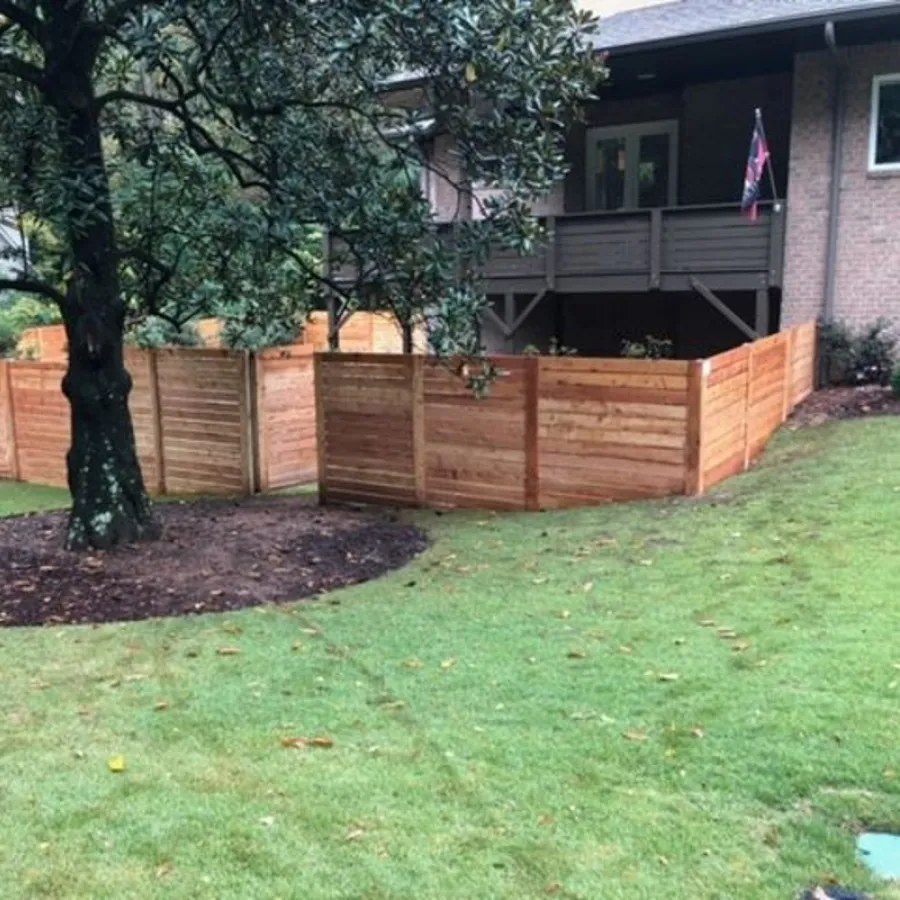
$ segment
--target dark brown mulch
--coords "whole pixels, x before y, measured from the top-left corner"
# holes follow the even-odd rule
[[[796,427],[824,424],[829,421],[851,419],[882,415],[900,415],[900,400],[893,395],[891,389],[877,386],[830,388],[818,391],[797,408],[791,418],[791,424]]]
[[[269,603],[291,602],[373,578],[407,563],[428,545],[425,533],[388,515],[320,509],[307,499],[281,498],[235,502],[211,501],[159,506],[164,528],[163,540],[96,555],[70,554],[61,548],[65,514],[59,513],[0,519],[0,626],[109,622],[232,610]]]

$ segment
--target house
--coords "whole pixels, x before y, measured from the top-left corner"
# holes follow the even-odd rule
[[[532,258],[497,252],[485,266],[485,285],[493,306],[482,327],[487,349],[519,352],[530,344],[545,348],[551,339],[590,355],[618,354],[622,341],[652,335],[673,340],[678,357],[694,357],[713,353],[788,325],[821,317],[864,323],[883,315],[900,319],[900,255],[894,247],[900,224],[900,2],[887,0],[631,0],[635,7],[602,18],[596,41],[598,52],[608,52],[611,77],[566,141],[570,170],[564,184],[534,207],[547,222],[548,246]],[[739,201],[756,109],[762,110],[775,179],[765,181],[759,218],[755,222],[739,214]],[[449,221],[460,209],[452,140],[441,134],[430,137],[431,163],[449,176],[427,186],[437,218]],[[477,218],[478,198],[476,191],[470,209]]]

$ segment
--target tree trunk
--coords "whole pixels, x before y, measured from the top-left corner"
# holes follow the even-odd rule
[[[63,390],[71,405],[72,444],[67,456],[68,485],[73,499],[66,540],[70,549],[109,549],[120,544],[159,537],[159,528],[146,492],[138,460],[128,402],[132,381],[124,365],[121,349],[121,335],[111,341],[109,350],[95,359],[85,352],[85,338],[70,337],[78,332],[78,324],[67,320],[67,330],[70,335],[69,367],[63,381]]]
[[[99,45],[96,32],[83,29],[84,4],[50,5],[46,51],[47,95],[55,113],[61,156],[67,184],[66,211],[67,236],[72,256],[72,267],[62,311],[68,337],[69,363],[62,387],[71,405],[72,445],[67,457],[69,487],[73,501],[66,542],[69,549],[108,549],[125,542],[159,537],[159,528],[143,483],[128,404],[131,379],[124,367],[123,346],[125,310],[118,277],[118,261],[110,189],[103,156],[99,116],[91,74]]]

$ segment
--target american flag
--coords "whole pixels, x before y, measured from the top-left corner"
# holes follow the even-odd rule
[[[761,183],[770,155],[762,119],[761,111],[756,110],[756,121],[752,137],[744,183],[741,204],[741,211],[753,221],[758,219],[758,206],[761,194]]]

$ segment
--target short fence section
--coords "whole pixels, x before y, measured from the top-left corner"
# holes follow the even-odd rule
[[[295,347],[253,355],[236,351],[187,349],[127,350],[126,363],[134,381],[130,402],[139,459],[148,489],[155,494],[202,494],[237,495],[316,480],[315,406],[311,347]],[[66,486],[65,456],[70,444],[70,409],[60,387],[66,366],[60,362],[0,361],[0,478]]]
[[[443,363],[418,356],[327,354],[316,357],[320,489],[322,500],[501,509],[558,508],[620,500],[699,493],[732,474],[747,468],[796,404],[812,391],[815,361],[815,325],[804,325],[704,361],[611,360],[570,358],[498,357],[495,362],[504,373],[484,400],[474,397],[460,378]]]

